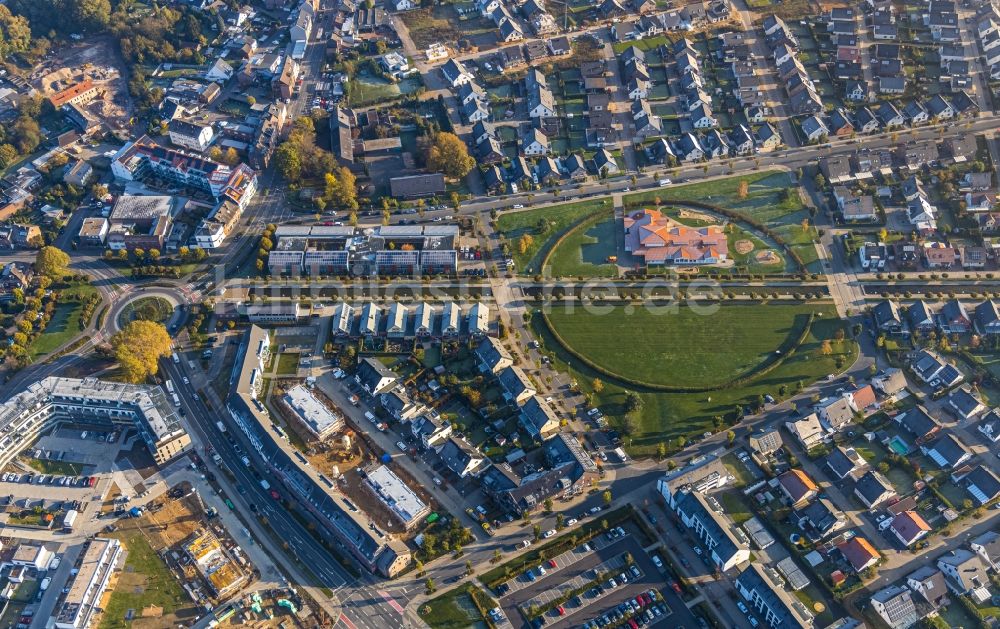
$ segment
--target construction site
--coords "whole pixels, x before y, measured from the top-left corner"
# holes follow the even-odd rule
[[[256,571],[240,547],[221,523],[214,508],[206,508],[199,494],[186,482],[174,487],[165,495],[149,504],[146,510],[134,508],[128,512],[132,517],[122,519],[107,528],[108,535],[119,539],[127,550],[124,566],[112,581],[104,607],[107,626],[117,626],[117,621],[122,620],[134,627],[155,629],[174,626],[199,613],[205,606],[214,607],[229,599],[256,579]]]
[[[286,391],[299,384],[298,380],[278,380],[272,384],[269,405],[291,437],[291,441],[304,455],[312,467],[336,480],[337,489],[363,510],[378,527],[406,539],[412,533],[393,513],[392,509],[372,491],[365,481],[368,473],[386,462],[386,454],[369,440],[363,431],[357,429],[346,419],[343,427],[335,434],[324,439],[315,439],[302,425],[295,412],[284,400]],[[434,508],[436,504],[429,492],[398,466],[392,466],[392,470],[423,503]],[[344,418],[343,412],[320,392],[313,388],[312,394],[333,412]]]
[[[30,80],[42,96],[58,107],[78,96],[75,92],[92,87],[93,93],[77,99],[73,104],[94,120],[100,121],[114,128],[125,128],[130,120],[129,97],[120,70],[108,62],[118,58],[109,40],[102,39],[83,45],[74,45],[58,51],[53,58],[35,68]]]

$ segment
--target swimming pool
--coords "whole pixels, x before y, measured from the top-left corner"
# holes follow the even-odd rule
[[[893,452],[901,456],[906,456],[910,450],[907,444],[898,436],[895,436],[889,441],[888,446]]]

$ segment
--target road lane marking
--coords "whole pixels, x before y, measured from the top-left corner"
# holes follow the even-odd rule
[[[397,602],[395,600],[389,593],[383,590],[378,590],[377,593],[396,611],[402,615],[404,611],[403,607]]]
[[[338,621],[343,622],[345,626],[349,629],[358,629],[356,625],[348,618],[345,612],[342,612]]]

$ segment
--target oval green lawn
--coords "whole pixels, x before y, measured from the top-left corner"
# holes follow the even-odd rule
[[[606,314],[589,313],[579,308],[571,312],[557,307],[548,315],[549,320],[564,342],[579,354],[612,373],[638,381],[682,387],[709,387],[721,385],[752,372],[776,350],[800,334],[810,313],[819,308],[801,304],[766,304],[722,305],[712,314],[701,314],[684,305],[674,309],[618,306]]]

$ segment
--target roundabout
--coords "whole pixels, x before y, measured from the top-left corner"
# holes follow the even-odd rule
[[[170,332],[178,328],[186,315],[181,306],[187,306],[187,301],[183,293],[177,289],[159,286],[133,287],[128,290],[112,304],[103,322],[102,330],[107,338],[118,332],[132,320],[145,318],[163,323]]]

